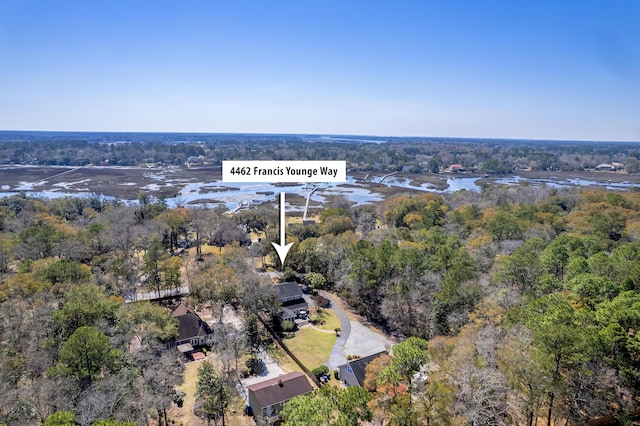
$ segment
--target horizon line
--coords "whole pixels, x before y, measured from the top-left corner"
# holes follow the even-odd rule
[[[570,142],[593,143],[640,143],[640,140],[605,140],[571,139],[526,138],[503,137],[438,136],[414,135],[385,135],[346,133],[319,133],[315,132],[305,133],[265,132],[220,132],[198,131],[130,131],[126,130],[118,131],[111,130],[107,131],[95,130],[26,130],[0,129],[0,133],[67,133],[71,134],[75,133],[80,134],[84,133],[95,134],[175,134],[198,135],[239,135],[262,136],[312,136],[339,137],[377,138],[412,139],[440,139],[490,141],[509,141],[532,142]]]

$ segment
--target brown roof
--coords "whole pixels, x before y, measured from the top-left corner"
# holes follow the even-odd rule
[[[299,372],[292,372],[278,377],[254,384],[248,387],[249,392],[252,392],[261,407],[253,407],[254,412],[263,408],[282,402],[284,402],[296,396],[307,394],[313,391],[312,387],[304,374]]]
[[[177,308],[173,311],[172,316],[177,318],[178,317],[185,315],[189,312],[189,310],[185,304],[184,302],[181,302]]]
[[[205,336],[212,333],[212,331],[206,322],[203,321],[194,311],[190,309],[182,301],[172,314],[173,317],[178,319],[179,323],[178,330],[180,336],[175,340],[180,341],[192,338],[198,336]]]

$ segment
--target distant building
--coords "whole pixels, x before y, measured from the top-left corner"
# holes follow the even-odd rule
[[[604,163],[596,166],[596,170],[601,171],[615,171],[616,169],[614,165],[612,164]]]
[[[280,420],[280,413],[285,403],[294,397],[307,394],[314,390],[304,374],[299,372],[293,372],[284,375],[248,386],[248,395],[249,403],[256,421],[257,425],[266,425],[279,424]]]
[[[187,157],[187,163],[190,164],[201,164],[205,162],[205,157],[201,155],[199,156],[191,156]]]
[[[457,164],[451,164],[448,168],[447,170],[448,172],[457,173],[465,172],[466,171],[465,167],[460,164],[456,163]]]
[[[624,164],[619,162],[612,162],[611,164],[615,169],[615,170],[619,171],[620,170],[624,170]]]
[[[347,386],[364,386],[365,370],[369,363],[381,355],[386,353],[385,350],[372,355],[362,358],[351,360],[345,364],[338,366],[340,379],[345,382]]]

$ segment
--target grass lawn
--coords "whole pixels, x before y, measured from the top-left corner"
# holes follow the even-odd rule
[[[267,350],[272,359],[277,363],[280,368],[282,368],[285,373],[288,373],[296,371],[303,372],[301,368],[294,362],[288,354],[277,345],[274,344],[267,349]]]
[[[195,394],[197,379],[197,371],[203,361],[189,362],[185,366],[184,383],[177,387],[185,393],[183,408],[179,408],[174,405],[169,413],[169,417],[173,424],[188,426],[206,424],[203,420],[193,414],[193,409],[195,402]],[[255,425],[255,422],[250,417],[244,416],[243,412],[245,405],[244,401],[233,388],[231,394],[232,398],[226,416],[226,424],[229,426],[244,426]],[[220,367],[218,360],[209,357],[208,361],[212,362],[216,367]]]
[[[283,340],[286,345],[307,368],[311,370],[326,363],[332,348],[337,338],[336,333],[328,333],[315,330],[311,327],[304,327],[295,332],[295,337]]]
[[[203,256],[206,255],[218,255],[223,254],[227,251],[227,247],[223,247],[221,251],[219,247],[207,245],[208,244],[205,244],[201,245],[201,253]],[[187,253],[191,256],[195,256],[196,251],[196,247],[192,247],[188,249],[187,248]]]
[[[183,407],[179,408],[174,406],[170,411],[169,418],[182,424],[195,424],[200,419],[193,414],[193,410],[195,402],[195,394],[197,378],[197,368],[201,365],[201,361],[197,361],[185,364],[184,380],[183,384],[177,387],[177,388],[186,393],[185,394]]]
[[[322,325],[316,325],[320,329],[331,331],[335,331],[335,328],[341,327],[341,322],[333,309],[323,309],[322,313],[317,315],[326,322]]]
[[[290,224],[302,224],[303,220],[302,216],[297,217],[295,216],[290,216],[288,217],[287,218],[287,223]],[[307,220],[313,220],[317,223],[321,223],[318,215],[309,215],[308,217],[307,215]]]

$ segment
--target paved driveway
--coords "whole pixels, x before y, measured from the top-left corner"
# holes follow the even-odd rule
[[[345,345],[351,333],[351,324],[345,313],[335,301],[335,296],[324,291],[318,291],[319,295],[332,301],[332,308],[341,322],[341,332],[334,345],[330,353],[330,355],[326,365],[328,366],[331,371],[337,369],[337,366],[347,362],[344,350]]]
[[[260,382],[283,375],[285,373],[267,353],[263,351],[256,356],[262,360],[265,366],[265,370],[260,376],[251,376],[245,379],[241,379],[237,389],[240,394],[248,404],[248,394],[247,387]]]
[[[358,322],[351,322],[351,333],[344,347],[344,351],[345,355],[356,355],[363,357],[386,350],[392,345],[392,341],[383,335],[373,331]]]
[[[333,347],[326,365],[328,366],[330,370],[335,370],[338,366],[347,363],[347,355],[358,355],[361,357],[367,356],[387,349],[393,343],[388,338],[369,329],[356,321],[350,321],[338,304],[334,302],[337,297],[324,291],[319,291],[320,295],[332,301],[332,308],[341,321],[341,333]]]

